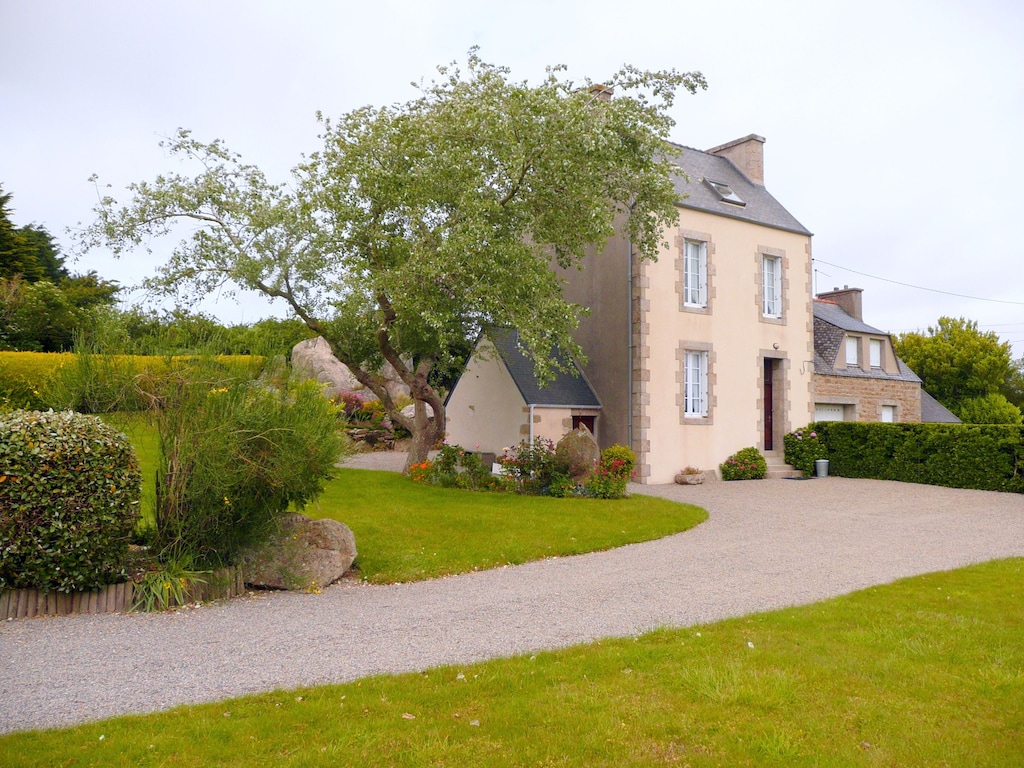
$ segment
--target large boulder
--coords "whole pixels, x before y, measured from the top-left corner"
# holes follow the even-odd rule
[[[586,426],[581,424],[578,428],[568,433],[559,440],[555,450],[555,457],[558,462],[568,466],[569,477],[576,483],[583,482],[593,471],[600,459],[601,452],[595,438]]]
[[[359,392],[366,399],[376,399],[376,395],[367,389],[357,380],[348,367],[339,361],[333,354],[327,341],[321,337],[317,337],[297,343],[292,350],[292,367],[295,375],[302,379],[313,379],[322,384],[326,396],[332,398],[343,392]],[[381,371],[386,381],[385,386],[392,399],[409,395],[409,387],[403,383],[391,364],[386,363]]]
[[[282,517],[279,532],[262,546],[250,549],[243,553],[241,563],[245,583],[259,587],[295,590],[316,590],[337,580],[350,568],[357,554],[353,532],[345,525],[333,519],[311,519],[303,514],[293,513]]]

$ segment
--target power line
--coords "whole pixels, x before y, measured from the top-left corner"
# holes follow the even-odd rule
[[[973,296],[942,290],[924,287],[873,275],[819,259],[814,257],[815,262],[839,268],[849,272],[870,278],[910,288],[973,300],[1014,305],[1020,306],[1024,306],[1024,302],[994,299]]]

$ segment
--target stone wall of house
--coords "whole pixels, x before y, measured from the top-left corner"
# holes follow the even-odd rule
[[[864,422],[881,422],[882,405],[896,406],[896,422],[921,422],[921,408],[920,383],[907,381],[838,376],[815,375],[813,387],[815,403],[841,404],[854,407],[855,413],[853,420]]]

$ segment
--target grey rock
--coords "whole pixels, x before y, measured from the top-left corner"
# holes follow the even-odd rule
[[[578,428],[568,433],[559,440],[555,450],[556,459],[567,465],[570,478],[576,482],[581,482],[592,473],[601,455],[600,449],[594,437],[587,427],[581,424]]]
[[[293,590],[298,589],[315,590],[336,581],[350,568],[357,554],[353,532],[345,525],[333,519],[312,519],[299,513],[290,513],[282,518],[279,532],[261,547],[248,550],[243,554],[241,565],[245,582],[253,586]]]
[[[313,379],[322,384],[326,396],[332,398],[343,392],[359,392],[366,400],[377,399],[376,395],[366,388],[356,379],[351,370],[334,356],[327,341],[322,336],[296,343],[292,351],[292,367],[295,376],[301,379]],[[390,364],[386,363],[380,371],[385,380],[385,386],[392,399],[409,395],[409,388],[400,379],[397,373]]]

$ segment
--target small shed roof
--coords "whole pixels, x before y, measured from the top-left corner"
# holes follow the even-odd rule
[[[552,380],[546,386],[541,387],[534,373],[533,363],[524,355],[520,345],[518,332],[513,329],[491,329],[484,334],[491,340],[527,405],[558,407],[601,408],[600,402],[580,370],[573,361],[571,364],[577,375],[556,371]]]

